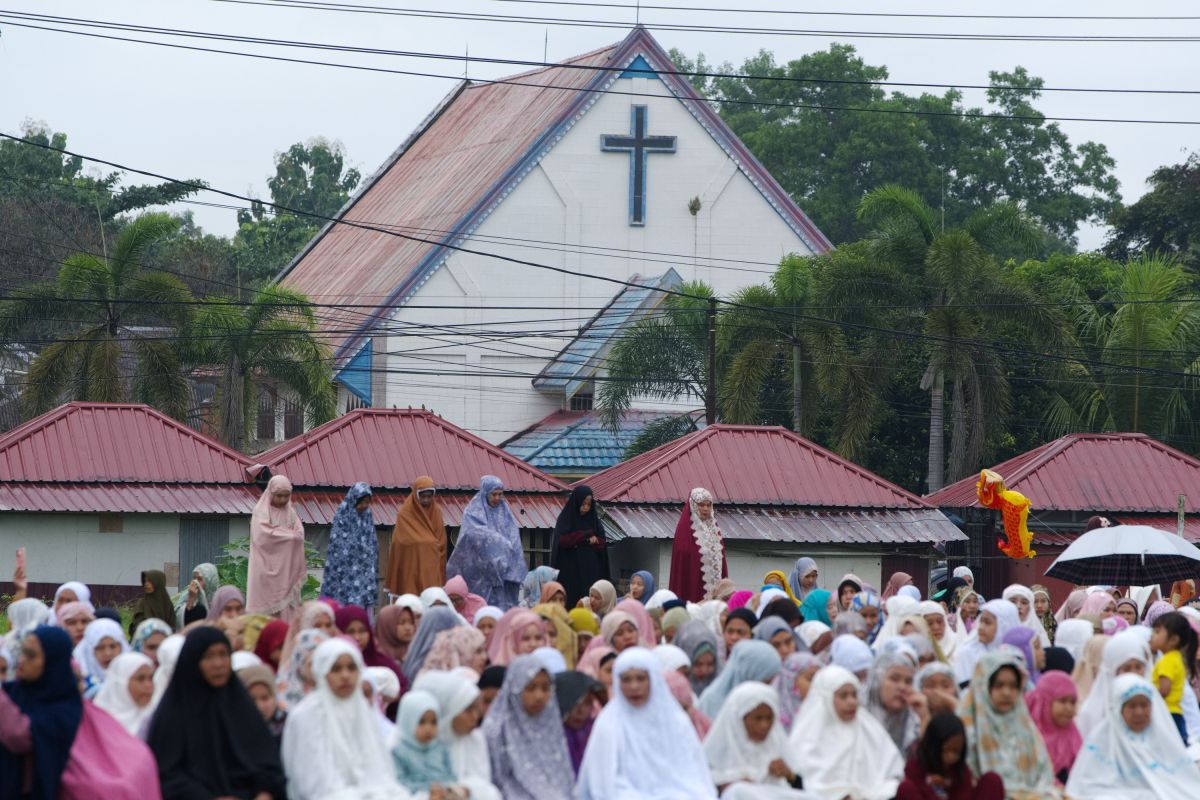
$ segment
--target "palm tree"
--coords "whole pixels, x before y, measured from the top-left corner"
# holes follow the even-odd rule
[[[722,416],[730,422],[759,423],[763,418],[761,406],[770,379],[782,375],[790,388],[792,430],[801,435],[809,436],[823,397],[839,397],[839,402],[831,405],[837,431],[836,449],[851,458],[864,443],[876,418],[885,380],[857,380],[866,364],[865,351],[856,350],[842,327],[825,313],[829,306],[825,295],[832,285],[828,279],[833,259],[844,261],[840,251],[823,257],[803,257],[793,254],[784,258],[767,286],[747,287],[734,295],[732,307],[723,314],[721,345],[727,366],[722,383]]]
[[[1140,431],[1168,440],[1193,426],[1200,375],[1200,305],[1187,274],[1180,265],[1155,257],[1146,257],[1125,265],[1119,284],[1098,303],[1077,303],[1074,321],[1083,357],[1063,370],[1064,385],[1070,388],[1054,395],[1046,416],[1047,427],[1054,436],[1074,431]]]
[[[676,400],[686,397],[704,398],[709,376],[708,341],[709,299],[715,297],[712,289],[702,282],[686,282],[677,287],[678,294],[667,295],[660,314],[639,320],[623,334],[610,351],[606,365],[607,375],[600,388],[596,408],[605,426],[614,431],[619,430],[621,417],[637,397],[645,396],[660,400]]]
[[[930,427],[927,488],[931,492],[943,487],[947,474],[945,459],[945,393],[947,381],[951,389],[949,479],[956,480],[974,470],[981,458],[989,429],[1001,424],[1010,407],[1010,389],[1000,351],[990,344],[1004,327],[1015,326],[1034,341],[1060,345],[1067,337],[1064,321],[1057,311],[1035,302],[1035,298],[996,263],[994,252],[1033,252],[1042,244],[1041,232],[1015,204],[1001,203],[975,213],[958,228],[944,231],[936,222],[936,214],[911,190],[891,185],[869,192],[859,206],[858,217],[874,225],[868,247],[875,258],[899,267],[914,284],[925,308],[922,343],[926,364],[920,388],[930,393]]]
[[[41,414],[64,400],[125,401],[132,398],[152,405],[181,420],[190,408],[190,387],[182,369],[175,335],[190,319],[192,296],[181,280],[162,272],[143,272],[141,263],[152,245],[175,230],[179,223],[167,214],[155,213],[136,218],[121,231],[107,257],[85,252],[71,255],[63,263],[56,280],[15,291],[14,298],[0,305],[0,335],[9,340],[45,325],[47,320],[67,319],[54,341],[42,348],[30,364],[21,401],[26,416]]]
[[[329,350],[318,338],[313,307],[305,296],[292,290],[272,286],[258,290],[246,303],[219,297],[207,300],[195,317],[194,328],[198,332],[188,358],[192,363],[218,367],[221,375],[218,387],[218,423],[222,441],[239,450],[248,436],[250,419],[245,410],[257,407],[256,400],[263,383],[274,383],[295,393],[304,408],[308,424],[314,425],[331,419],[336,413],[336,391],[333,385]]]

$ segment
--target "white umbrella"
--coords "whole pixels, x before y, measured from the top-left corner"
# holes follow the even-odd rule
[[[1077,584],[1096,584],[1117,586],[1153,584],[1194,577],[1200,573],[1200,550],[1180,536],[1145,525],[1116,525],[1092,530],[1082,535],[1061,554],[1045,573],[1049,576]]]

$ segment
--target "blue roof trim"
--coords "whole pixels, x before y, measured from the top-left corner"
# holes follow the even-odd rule
[[[337,380],[349,391],[368,405],[372,405],[372,339],[368,340],[355,356],[348,361],[345,366],[337,375]]]
[[[629,325],[634,323],[648,311],[660,304],[664,296],[658,289],[668,289],[682,284],[682,278],[671,268],[666,273],[652,278],[631,277],[631,282],[643,284],[638,287],[625,287],[579,331],[577,337],[567,344],[542,370],[532,381],[534,387],[541,390],[561,391],[568,399],[578,392],[603,364],[606,355],[616,337]]]
[[[658,73],[642,55],[638,55],[619,76],[619,78],[649,77],[658,78]]]
[[[606,428],[594,412],[581,412],[577,418],[553,416],[500,445],[505,451],[552,475],[575,476],[599,472],[623,461],[628,447],[650,422],[667,417],[676,416],[676,412],[640,410],[632,410],[623,414],[620,432],[614,434]],[[704,428],[703,419],[697,419],[697,428]]]

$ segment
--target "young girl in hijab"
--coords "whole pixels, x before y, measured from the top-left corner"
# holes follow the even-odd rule
[[[149,725],[148,742],[156,757],[165,800],[234,796],[252,798],[264,793],[279,799],[285,795],[285,779],[277,748],[251,698],[233,674],[230,661],[230,646],[224,634],[213,627],[201,626],[187,634],[172,677]]]
[[[286,666],[277,675],[276,686],[278,701],[285,710],[289,710],[299,704],[316,685],[312,670],[312,661],[313,655],[318,646],[329,638],[323,631],[316,629],[308,629],[301,633],[295,644]]]
[[[780,671],[773,680],[771,684],[776,693],[778,722],[786,734],[791,731],[794,719],[806,697],[813,678],[822,665],[811,653],[797,652],[788,656],[783,660]]]
[[[852,605],[853,597],[864,590],[866,587],[863,581],[857,576],[851,573],[845,574],[838,585],[835,597],[838,604],[839,611],[848,611],[852,609]]]
[[[120,654],[128,651],[129,647],[120,624],[107,618],[99,618],[88,624],[81,642],[76,647],[73,654],[85,683],[84,697],[91,700],[99,691],[105,679],[108,665]]]
[[[539,659],[531,654],[516,657],[507,667],[503,684],[484,721],[483,728],[487,741],[493,781],[506,800],[569,800],[573,791],[572,771],[551,677]]]
[[[704,745],[712,776],[724,800],[804,800],[812,796],[800,791],[802,780],[786,763],[784,756],[787,745],[787,735],[779,721],[777,694],[770,688],[754,682],[735,687],[715,720]]]
[[[956,631],[950,625],[947,613],[939,602],[928,600],[918,604],[916,612],[922,616],[929,629],[930,638],[940,652],[944,660],[949,664],[953,661],[959,641],[959,637]]]
[[[563,720],[563,729],[574,774],[578,773],[594,722],[597,705],[596,700],[596,692],[603,688],[598,681],[582,673],[573,671],[565,671],[554,677],[554,684],[556,697]]]
[[[265,625],[260,634],[253,651],[270,671],[274,674],[279,670],[283,647],[287,638],[289,626],[281,620],[272,620]]]
[[[386,668],[394,673],[398,680],[403,680],[399,665],[389,656],[378,648],[366,609],[353,605],[343,605],[335,613],[335,623],[340,631],[353,640],[358,645],[365,666]]]
[[[481,692],[477,685],[462,674],[447,672],[426,672],[418,678],[413,688],[432,694],[438,700],[438,726],[440,739],[447,747],[455,784],[469,790],[471,800],[501,800],[498,789],[492,784],[490,760],[486,738],[479,726],[483,711]]]
[[[1082,744],[1082,737],[1075,724],[1077,692],[1074,682],[1063,672],[1046,672],[1033,691],[1026,694],[1026,704],[1049,753],[1056,778],[1060,784],[1065,784]]]
[[[284,475],[275,475],[269,481],[267,487],[256,503],[250,522],[250,549],[248,571],[247,610],[251,613],[276,616],[290,623],[301,606],[301,588],[307,577],[303,526],[291,502],[292,485]]]
[[[1161,704],[1153,702],[1158,699],[1155,688],[1143,678],[1133,674],[1125,674],[1114,680],[1107,698],[1107,711],[1103,720],[1087,737],[1065,788],[1069,796],[1093,800],[1164,800],[1194,796],[1200,781],[1200,770],[1185,748],[1172,721]]]
[[[958,622],[956,627],[961,640],[965,641],[966,637],[973,632],[983,600],[979,594],[969,587],[962,587],[959,591],[959,595],[956,605],[956,614]]]
[[[832,625],[833,619],[837,615],[836,599],[829,591],[819,588],[815,588],[808,593],[800,607],[800,611],[805,621],[820,621],[827,625]]]
[[[819,574],[816,561],[809,557],[801,557],[796,560],[789,573],[786,588],[789,595],[798,605],[803,603],[811,591],[818,588]]]
[[[140,573],[144,592],[135,605],[129,628],[131,636],[140,623],[149,619],[158,619],[174,629],[176,621],[176,615],[169,595],[166,590],[166,574],[160,570],[147,570]]]
[[[1002,647],[994,652],[986,652],[979,659],[959,713],[967,733],[967,764],[976,776],[993,771],[1002,779],[1007,796],[1016,800],[1052,798],[1061,797],[1046,748],[1023,700],[1023,688],[1027,679],[1020,661],[1011,650]]]
[[[1149,680],[1154,661],[1147,639],[1140,630],[1131,629],[1110,637],[1096,637],[1105,640],[1099,644],[1102,648],[1099,665],[1096,671],[1094,680],[1080,706],[1076,722],[1081,732],[1092,732],[1103,719],[1108,703],[1110,688],[1118,676],[1131,672]]]
[[[702,694],[698,703],[699,707],[710,719],[715,718],[729,693],[739,684],[750,681],[769,683],[780,671],[781,661],[775,648],[765,642],[754,640],[740,641],[734,648],[729,660],[717,677]]]
[[[362,690],[364,664],[358,647],[343,639],[337,638],[323,642],[313,655],[313,670],[316,687],[300,704],[290,710],[284,727],[281,750],[282,760],[287,777],[287,796],[292,800],[317,800],[337,796],[350,796],[364,800],[383,800],[397,796],[399,792],[388,755],[372,710]]]
[[[411,686],[423,667],[426,659],[440,633],[463,624],[462,618],[450,607],[431,607],[423,615],[408,649],[404,662],[400,666],[406,685]]]
[[[703,750],[690,721],[668,690],[659,670],[657,658],[647,649],[635,646],[618,656],[614,671],[614,695],[596,720],[580,770],[576,793],[577,800],[638,800],[649,797],[659,800],[692,800],[717,797]]]
[[[977,624],[960,647],[954,664],[956,676],[960,686],[972,679],[976,665],[982,656],[999,648],[1008,631],[1020,623],[1016,607],[1009,601],[1000,599],[987,602],[981,607]]]
[[[873,644],[885,621],[882,600],[874,592],[864,591],[855,595],[851,602],[852,609],[864,618],[869,630],[866,640],[868,644]]]
[[[487,663],[487,656],[484,637],[480,631],[468,626],[460,625],[448,629],[439,633],[417,677],[430,671],[450,671],[462,666],[481,674]]]
[[[147,657],[139,653],[129,652],[117,656],[109,666],[104,684],[94,700],[96,706],[105,710],[132,736],[141,736],[143,726],[153,711],[151,703],[154,689],[153,682],[154,663]]]
[[[836,666],[828,666],[816,674],[789,738],[785,758],[789,767],[802,777],[805,791],[822,800],[844,800],[847,796],[859,800],[890,800],[895,794],[903,773],[903,760],[885,730],[859,703],[861,685],[853,673]]]
[[[1029,588],[1021,584],[1012,584],[1003,591],[1002,598],[1014,603],[1018,611],[1019,624],[1035,632],[1043,648],[1050,646],[1051,640],[1034,609],[1035,599],[1033,591]]]
[[[530,609],[512,608],[502,617],[494,632],[488,654],[492,664],[506,666],[518,656],[528,654],[547,643],[545,628],[540,617]]]
[[[274,673],[264,664],[245,667],[237,671],[237,676],[254,702],[274,741],[279,746],[287,714],[278,704],[274,684]]]
[[[461,798],[465,797],[454,784],[455,777],[451,767],[448,749],[438,736],[439,725],[438,720],[439,707],[437,699],[430,693],[420,690],[412,690],[401,699],[397,718],[396,735],[391,752],[397,780],[419,800]]]
[[[994,772],[982,775],[977,783],[965,761],[966,734],[961,720],[953,714],[937,714],[932,717],[913,755],[905,766],[905,779],[900,786],[895,800],[1004,800],[1005,793],[1002,780]]]
[[[611,582],[605,579],[594,582],[589,591],[588,602],[590,609],[601,618],[614,609],[617,601],[617,591]]]

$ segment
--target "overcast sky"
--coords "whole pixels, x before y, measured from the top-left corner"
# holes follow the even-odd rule
[[[353,165],[370,174],[453,86],[453,80],[278,63],[16,28],[0,18],[0,130],[16,134],[25,120],[43,121],[69,135],[72,149],[180,178],[197,177],[232,191],[264,196],[275,152],[318,135],[342,142]],[[893,80],[986,84],[988,70],[1024,66],[1051,86],[1199,90],[1200,42],[969,42],[692,32],[654,31],[662,46],[737,64],[763,47],[783,62],[842,40],[854,44],[869,64],[886,64]],[[369,47],[522,59],[560,59],[620,40],[623,30],[589,27],[415,18],[192,0],[2,0],[0,9],[203,31]],[[1090,21],[916,19],[641,10],[641,22],[855,31],[1021,34],[1200,36],[1200,20]],[[1195,2],[1155,0],[1136,4],[1106,0],[1051,4],[1036,0],[1014,0],[998,5],[929,0],[909,2],[746,0],[651,0],[656,5],[855,11],[962,13],[972,9],[1005,14],[1172,15],[1200,14]],[[1200,126],[1063,122],[1073,142],[1103,141],[1115,158],[1123,196],[1128,203],[1145,191],[1145,178],[1157,166],[1181,161],[1191,149],[1200,149]],[[1200,96],[1049,93],[1038,102],[1046,115],[1200,120]],[[465,12],[634,22],[634,9],[520,3],[504,0],[335,0],[346,3]],[[257,51],[461,77],[464,63],[263,47]],[[229,235],[236,227],[234,211],[187,205],[206,229]],[[472,64],[472,77],[497,77],[521,70],[512,67]],[[1104,240],[1101,228],[1081,233],[1081,245],[1094,248]],[[254,46],[210,43],[214,48],[254,50]],[[982,92],[966,92],[969,103],[982,103]]]

